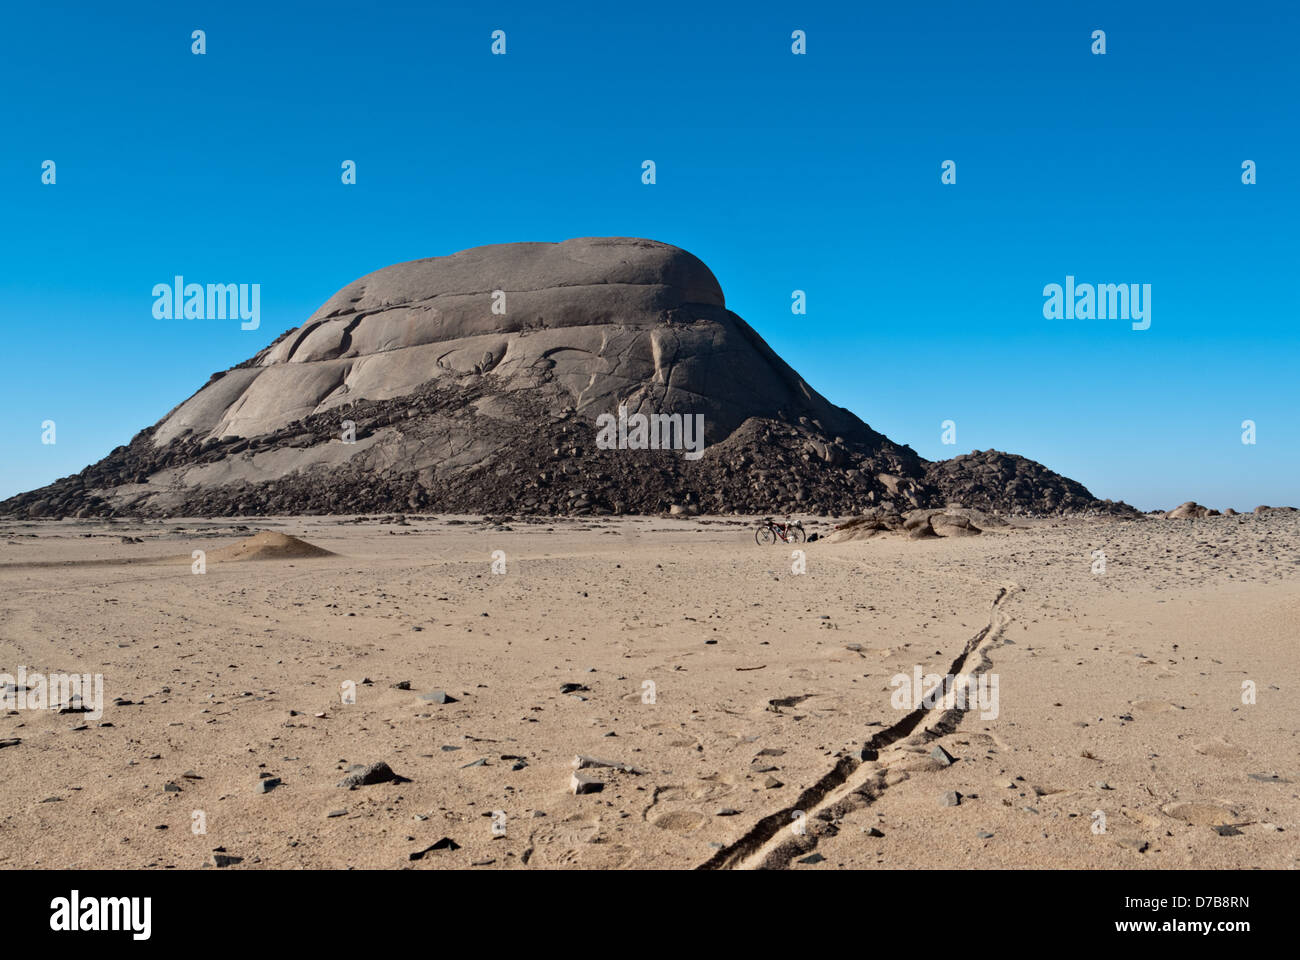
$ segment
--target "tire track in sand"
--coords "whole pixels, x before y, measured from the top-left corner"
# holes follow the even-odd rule
[[[926,723],[922,736],[929,741],[955,731],[965,711],[959,709],[943,710],[941,704],[931,708],[919,707],[871,737],[860,756],[843,756],[835,767],[802,793],[793,803],[759,820],[748,832],[695,868],[701,870],[752,869],[783,869],[796,857],[813,852],[819,839],[811,826],[801,835],[790,829],[798,814],[803,812],[806,824],[813,824],[818,814],[828,811],[836,816],[871,804],[886,788],[886,766],[875,762],[880,751],[910,735],[919,726]],[[953,677],[964,674],[976,677],[992,666],[988,653],[1011,618],[1000,610],[1005,600],[1022,588],[1010,582],[999,589],[993,601],[988,623],[969,639],[948,669],[943,690],[946,695],[953,686]]]

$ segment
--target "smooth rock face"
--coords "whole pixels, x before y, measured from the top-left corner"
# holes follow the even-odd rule
[[[592,419],[625,403],[630,412],[704,414],[707,438],[718,441],[752,415],[811,414],[849,422],[809,389],[742,320],[727,311],[719,283],[703,263],[684,250],[648,240],[594,238],[552,243],[502,244],[391,266],[360,278],[334,295],[302,326],[260,353],[250,364],[212,383],[167,416],[153,434],[158,447],[188,433],[202,438],[251,437],[270,433],[300,418],[358,400],[380,400],[408,393],[432,378],[492,375],[500,391],[536,386],[545,378],[563,388],[559,400]]]
[[[156,424],[81,473],[0,503],[0,515],[23,517],[225,516],[425,510],[520,514],[719,513],[859,514],[871,508],[898,513],[955,503],[987,510],[1024,513],[1123,512],[1132,508],[1095,500],[1087,490],[1031,461],[991,451],[932,465],[816,393],[739,317],[727,310],[720,284],[699,258],[668,244],[631,238],[584,238],[555,243],[508,243],[395,265],[367,274],[336,293],[304,323],[235,368],[214,374],[207,384]],[[681,449],[605,449],[597,444],[597,419],[622,407],[629,415],[678,415],[694,425],[701,417],[705,450],[694,460]],[[982,527],[945,519],[915,535],[972,536]]]

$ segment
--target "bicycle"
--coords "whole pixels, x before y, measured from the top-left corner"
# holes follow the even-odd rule
[[[779,524],[769,517],[764,519],[763,524],[755,533],[756,542],[760,545],[770,545],[775,543],[778,538],[785,543],[800,543],[806,541],[806,535],[801,521],[796,521]]]

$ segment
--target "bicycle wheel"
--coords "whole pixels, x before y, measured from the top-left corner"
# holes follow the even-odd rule
[[[770,545],[775,542],[775,535],[771,527],[762,527],[757,530],[755,534],[756,542],[760,545]]]
[[[791,526],[786,531],[787,542],[792,543],[801,543],[806,541],[806,534],[802,527],[796,526]]]

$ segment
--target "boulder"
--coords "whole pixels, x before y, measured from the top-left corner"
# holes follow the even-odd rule
[[[931,516],[930,521],[931,529],[938,535],[944,537],[958,537],[979,535],[982,531],[973,524],[971,520],[964,516],[945,513],[938,513]]]

